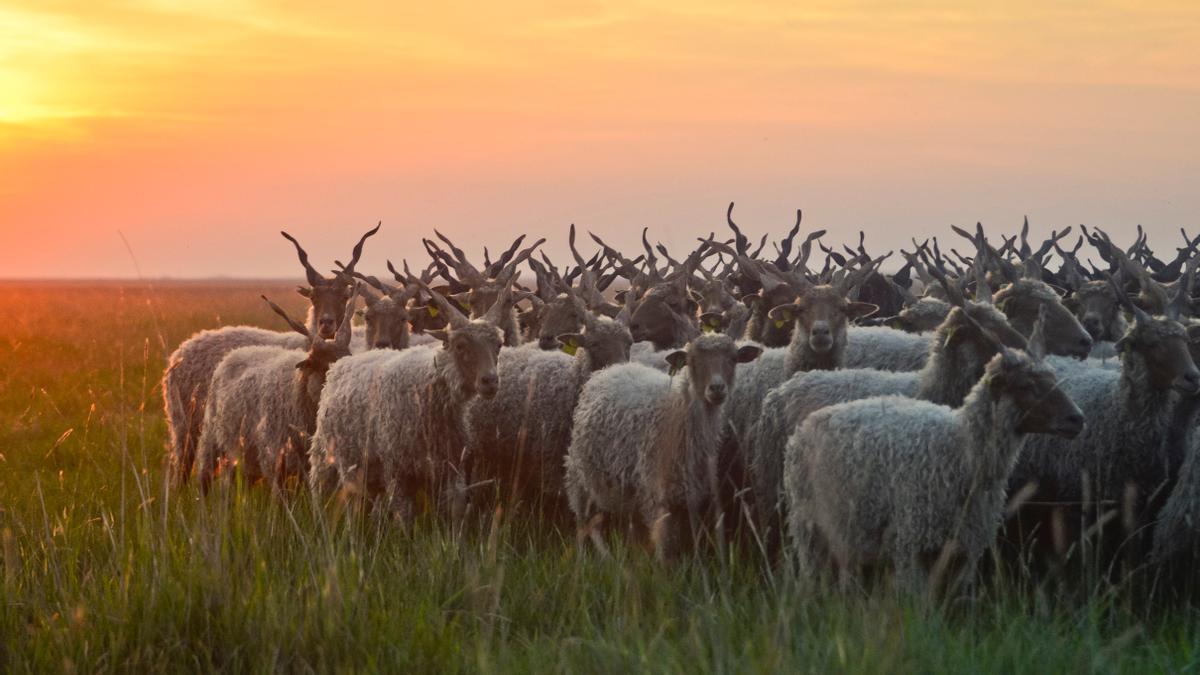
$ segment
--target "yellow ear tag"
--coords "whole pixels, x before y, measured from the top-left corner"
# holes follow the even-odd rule
[[[437,308],[433,306],[427,306],[427,310],[430,317],[437,317],[439,312]]]
[[[562,351],[566,353],[571,356],[575,356],[577,352],[578,347],[573,343],[562,344]]]
[[[702,333],[709,334],[714,332],[715,328],[712,324],[708,323],[704,323],[702,326]]]
[[[774,324],[777,329],[781,329],[786,325],[787,321],[785,320],[778,320],[778,319],[774,321]]]
[[[958,329],[957,328],[950,330],[947,334],[943,343],[943,347],[947,347],[955,335]]]

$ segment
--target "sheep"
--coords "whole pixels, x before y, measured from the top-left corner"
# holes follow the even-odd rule
[[[471,319],[481,318],[489,312],[496,300],[513,281],[518,266],[530,257],[533,251],[545,242],[544,238],[518,253],[517,249],[525,239],[525,235],[518,237],[504,254],[494,263],[486,265],[482,273],[468,261],[463,251],[455,246],[450,240],[435,229],[435,234],[450,250],[453,256],[441,250],[432,241],[423,240],[428,250],[443,264],[453,268],[461,281],[470,290],[449,297],[469,307]],[[505,346],[518,346],[522,342],[517,315],[511,306],[501,323]]]
[[[789,535],[801,574],[814,572],[813,545],[819,541],[837,567],[842,585],[848,585],[862,565],[890,558],[900,585],[922,594],[930,588],[931,575],[957,556],[969,580],[981,555],[994,540],[1005,507],[1008,476],[1029,434],[1052,434],[1065,438],[1077,437],[1085,424],[1082,412],[1058,386],[1054,372],[1041,361],[1040,340],[1031,340],[1029,354],[1003,347],[986,366],[983,376],[958,409],[896,396],[869,398],[835,405],[812,413],[788,440],[784,466]]]
[[[553,517],[566,511],[563,490],[563,461],[570,442],[574,408],[582,388],[595,371],[628,361],[632,339],[622,316],[616,320],[605,317],[597,317],[587,310],[581,298],[572,292],[568,295],[584,326],[582,333],[566,333],[558,336],[562,351],[550,352],[526,346],[502,349],[498,361],[500,388],[496,396],[490,399],[475,398],[467,406],[464,416],[471,462],[470,480],[475,484],[485,480],[497,481],[500,493],[538,508],[541,513]]]
[[[352,351],[357,353],[369,349],[405,349],[414,342],[410,327],[413,314],[410,310],[410,303],[416,299],[420,290],[417,286],[405,283],[404,278],[388,260],[387,266],[400,286],[393,286],[374,277],[357,272],[349,274],[365,283],[359,285],[359,293],[364,300],[365,308],[356,314],[363,316],[366,325],[361,337],[361,349],[356,348],[360,340],[357,326],[352,344]],[[422,272],[421,277],[426,284],[431,283],[436,266],[432,264]],[[433,339],[427,336],[422,341],[427,343]]]
[[[1179,393],[1188,396],[1200,392],[1200,375],[1189,353],[1189,336],[1200,333],[1200,329],[1186,329],[1171,316],[1178,316],[1183,294],[1177,294],[1166,316],[1151,316],[1131,303],[1124,293],[1120,293],[1121,302],[1135,319],[1116,346],[1121,353],[1120,371],[1103,368],[1072,368],[1060,386],[1082,407],[1088,418],[1088,431],[1070,442],[1046,438],[1033,439],[1010,478],[1013,490],[1036,484],[1033,500],[1040,503],[1057,501],[1078,504],[1086,498],[1093,506],[1115,503],[1125,505],[1130,520],[1144,517],[1146,500],[1168,480],[1170,458],[1163,456],[1163,439],[1170,427],[1172,404]],[[1078,516],[1059,521],[1061,506],[1046,507],[1031,505],[1022,508],[1006,533],[1009,538],[1020,537],[1033,530],[1029,524],[1049,518],[1068,525],[1081,522]],[[1071,532],[1065,539],[1037,544],[1057,544],[1059,554],[1077,533]],[[1071,505],[1072,515],[1081,515],[1081,507]]]
[[[994,303],[1008,318],[1009,323],[1019,332],[1028,337],[1041,306],[1047,309],[1046,337],[1048,353],[1083,358],[1091,352],[1092,340],[1076,318],[1063,304],[1059,295],[1048,284],[1036,279],[1014,278],[994,295]],[[923,367],[929,352],[930,335],[926,334],[913,334],[885,327],[850,327],[844,365],[849,368],[871,368],[898,372],[918,370]]]
[[[1162,508],[1158,511],[1152,535],[1153,541],[1152,560],[1157,564],[1166,565],[1182,563],[1191,572],[1192,555],[1200,544],[1200,464],[1200,448],[1195,431],[1197,416],[1200,411],[1200,395],[1181,398],[1176,405],[1164,444],[1167,456],[1183,452],[1185,458]]]
[[[742,369],[742,386],[735,390],[730,406],[729,418],[742,452],[746,450],[751,426],[758,418],[763,399],[769,391],[797,372],[842,367],[847,340],[847,331],[850,320],[867,317],[878,308],[873,304],[848,301],[845,296],[873,267],[875,261],[830,285],[813,285],[801,275],[792,275],[790,280],[798,295],[796,302],[784,304],[772,309],[767,315],[774,323],[791,323],[796,325],[787,348],[766,349],[761,357]]]
[[[430,331],[443,344],[400,351],[376,350],[339,360],[330,370],[318,412],[315,432],[310,447],[310,486],[319,493],[326,493],[335,483],[374,500],[386,494],[386,511],[404,519],[414,512],[416,498],[423,492],[432,502],[447,507],[457,516],[465,505],[462,411],[472,397],[493,398],[500,387],[496,364],[503,337],[502,325],[511,314],[512,286],[505,286],[485,316],[471,321],[445,298],[409,273],[408,280],[424,289],[448,322],[446,331]]]
[[[169,451],[172,483],[180,487],[190,478],[198,441],[202,428],[210,381],[215,370],[225,355],[237,348],[258,345],[298,349],[305,349],[309,344],[303,337],[292,333],[282,333],[246,326],[229,326],[218,329],[202,331],[186,340],[170,355],[161,385],[169,435]],[[379,230],[378,225],[362,236],[353,250],[351,261],[345,272],[327,280],[309,264],[307,254],[298,241],[286,232],[280,233],[295,246],[300,261],[305,269],[309,286],[297,288],[300,294],[310,299],[311,305],[307,320],[308,331],[317,333],[324,339],[332,339],[341,323],[351,289],[350,276],[360,257],[365,240]]]
[[[525,343],[536,343],[539,349],[550,351],[557,351],[560,345],[557,336],[570,333],[577,333],[582,328],[581,320],[577,313],[573,299],[564,293],[560,293],[553,280],[557,275],[557,271],[547,258],[545,266],[531,258],[529,262],[537,277],[537,292],[528,296],[533,305],[532,309],[526,312],[522,312],[518,318],[522,326],[523,339]],[[570,283],[570,274],[563,282]]]
[[[757,345],[738,346],[726,335],[703,335],[668,356],[673,371],[670,376],[637,364],[614,366],[595,374],[584,387],[577,404],[565,468],[567,497],[581,529],[593,523],[595,515],[630,516],[651,532],[659,557],[671,557],[679,550],[685,525],[696,531],[705,512],[718,499],[716,467],[724,432],[724,403],[735,386],[735,366],[754,360],[762,351]],[[603,550],[599,532],[593,528],[593,541]]]
[[[931,297],[922,297],[904,308],[898,314],[887,321],[887,327],[901,330],[912,333],[922,333],[935,330],[941,323],[952,309],[952,305],[942,299]]]
[[[760,523],[772,538],[777,530],[784,451],[789,437],[812,412],[831,405],[867,398],[889,395],[910,397],[957,408],[982,375],[985,366],[996,352],[998,343],[1013,349],[1024,349],[1027,341],[1009,325],[1004,315],[990,304],[990,293],[984,283],[978,290],[979,302],[962,304],[961,296],[955,298],[957,305],[934,334],[925,366],[918,372],[891,372],[866,369],[818,370],[799,372],[768,392],[762,402],[760,412],[748,435],[747,461],[754,488],[753,495]],[[985,279],[981,270],[978,278]]]
[[[785,321],[781,323],[768,317],[770,309],[795,300],[797,293],[789,277],[799,271],[802,275],[811,252],[812,242],[825,235],[825,230],[815,231],[806,237],[795,261],[789,259],[793,242],[802,221],[802,212],[798,210],[795,224],[778,247],[779,255],[773,263],[753,259],[759,253],[748,254],[749,242],[732,219],[733,201],[727,211],[727,225],[734,232],[736,251],[723,247],[719,248],[736,261],[741,271],[741,276],[730,276],[741,292],[742,301],[750,308],[750,314],[743,336],[768,348],[785,347],[790,343],[793,325]],[[759,247],[760,252],[766,241],[765,235]]]
[[[332,363],[350,354],[350,315],[357,295],[351,294],[334,340],[326,341],[289,317],[283,309],[264,297],[273,310],[310,344],[307,352],[278,346],[246,346],[229,352],[214,371],[206,404],[205,423],[200,436],[197,457],[199,483],[203,491],[207,492],[219,462],[227,453],[234,452],[244,477],[251,482],[264,477],[279,489],[290,476],[304,476],[308,470],[307,439],[312,434],[325,377]]]

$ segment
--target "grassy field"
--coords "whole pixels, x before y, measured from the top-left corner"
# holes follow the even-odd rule
[[[757,554],[733,552],[663,567],[638,548],[617,547],[611,560],[577,549],[573,532],[545,531],[503,516],[479,517],[458,528],[427,520],[405,530],[299,494],[286,502],[255,488],[230,487],[201,500],[194,489],[168,492],[164,480],[164,425],[158,384],[167,352],[197,329],[241,322],[281,327],[257,297],[264,290],[299,312],[304,300],[283,284],[7,284],[0,285],[0,309],[7,326],[0,336],[0,536],[3,552],[0,621],[0,672],[381,670],[411,672],[832,672],[976,672],[1189,671],[1200,665],[1200,617],[1186,605],[1148,606],[1122,585],[1080,594],[1008,580],[980,590],[976,597],[935,612],[882,588],[868,594],[842,594],[807,585],[765,566]]]

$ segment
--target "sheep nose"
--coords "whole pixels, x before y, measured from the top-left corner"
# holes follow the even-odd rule
[[[485,374],[480,377],[480,382],[483,387],[488,388],[495,388],[498,384],[498,376],[495,372]]]
[[[374,347],[377,349],[387,349],[391,348],[391,342],[379,340],[374,343]]]
[[[1195,393],[1200,392],[1200,372],[1193,368],[1180,374],[1179,379],[1182,385],[1180,388],[1190,393]]]
[[[727,392],[727,386],[723,383],[715,382],[708,385],[707,390],[708,398],[714,402],[721,402],[726,398]]]
[[[1080,338],[1079,342],[1079,346],[1084,354],[1088,353],[1092,349],[1093,341],[1089,336],[1085,335]]]
[[[819,323],[814,325],[811,332],[814,337],[830,337],[830,329],[828,325],[824,323]]]
[[[539,348],[543,350],[552,350],[556,348],[558,344],[556,337],[544,336],[539,339]]]

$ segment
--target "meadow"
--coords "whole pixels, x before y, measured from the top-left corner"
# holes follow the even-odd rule
[[[748,546],[663,566],[639,547],[617,545],[610,560],[577,546],[575,532],[537,526],[507,510],[475,515],[457,526],[426,518],[407,527],[359,513],[336,500],[320,503],[300,489],[285,500],[253,486],[229,485],[202,499],[196,489],[168,490],[164,468],[165,427],[158,384],[168,352],[196,330],[239,322],[283,328],[258,297],[263,291],[300,314],[305,302],[286,283],[8,283],[0,285],[0,435],[0,672],[188,671],[611,672],[1111,672],[1185,672],[1200,667],[1200,614],[1186,601],[1146,601],[1140,584],[1096,582],[1065,589],[1051,579],[1034,583],[1016,574],[1000,574],[973,594],[937,609],[895,593],[884,582],[869,592],[838,592],[795,579]]]

